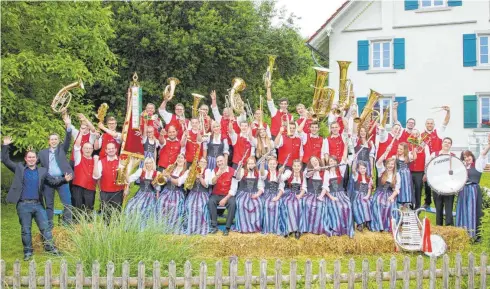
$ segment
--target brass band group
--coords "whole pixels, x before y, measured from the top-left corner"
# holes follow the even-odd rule
[[[287,98],[274,99],[271,90],[271,78],[274,62],[272,58],[264,78],[267,92],[265,102],[268,111],[264,110],[261,96],[255,111],[239,95],[246,87],[245,80],[238,78],[233,79],[224,106],[219,108],[215,90],[210,93],[210,106],[199,102],[207,97],[193,93],[192,116],[187,118],[184,105],[176,103],[171,111],[172,99],[180,80],[170,77],[160,107],[150,103],[141,109],[142,90],[135,76],[128,90],[126,119],[120,131],[114,117],[105,117],[108,107],[105,103],[99,108],[97,126],[81,113],[79,129],[75,128],[66,109],[55,108],[59,101],[66,104],[68,91],[80,83],[64,89],[52,109],[62,111],[66,129],[65,141],[61,144],[57,133],[49,136],[49,148],[39,153],[39,162],[47,171],[43,186],[34,194],[29,193],[26,186],[11,201],[17,203],[39,201],[40,206],[45,208],[49,225],[43,230],[50,231],[53,225],[54,190],[58,191],[65,208],[63,215],[65,222],[71,222],[71,210],[93,211],[97,186],[99,190],[102,212],[109,206],[120,210],[131,183],[139,184],[139,191],[126,203],[124,214],[139,214],[165,222],[165,226],[180,234],[213,234],[218,232],[218,217],[226,207],[226,224],[222,233],[227,236],[230,230],[243,233],[258,233],[300,237],[304,233],[332,236],[348,235],[353,238],[355,229],[392,232],[392,219],[398,219],[397,210],[427,208],[435,202],[437,225],[454,225],[465,228],[471,237],[477,238],[482,209],[482,194],[479,184],[490,145],[477,158],[468,150],[458,157],[451,153],[452,141],[445,130],[450,118],[449,106],[440,106],[447,116],[437,129],[433,118],[426,118],[423,133],[415,129],[415,119],[410,118],[403,124],[397,121],[398,102],[392,103],[391,130],[387,131],[388,109],[381,115],[373,108],[382,95],[372,90],[362,111],[358,111],[352,83],[347,78],[348,61],[340,62],[340,83],[337,97],[334,89],[324,86],[329,71],[318,68],[312,105],[297,104],[294,117]],[[461,186],[451,187],[447,193],[443,189],[431,192],[438,181],[431,182],[425,168],[435,159],[442,156],[451,156],[449,175],[453,175],[451,164],[463,163],[464,181]],[[13,168],[7,152],[11,138],[5,138],[1,160]],[[65,165],[64,154],[68,151],[73,139],[71,165]],[[320,123],[326,123],[329,128],[328,138],[319,135]],[[33,252],[24,238],[24,225],[21,220],[25,253]],[[457,198],[456,222],[452,215],[455,194]],[[29,159],[28,151],[25,168],[35,169]],[[270,125],[263,120],[267,111],[271,117]],[[421,196],[425,184],[425,201]],[[434,162],[435,167],[444,161]]]

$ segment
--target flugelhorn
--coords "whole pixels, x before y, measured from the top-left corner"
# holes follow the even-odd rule
[[[180,84],[180,80],[174,77],[169,77],[167,80],[167,85],[164,90],[163,94],[164,100],[169,101],[173,98],[175,91],[176,86],[179,84]]]
[[[199,103],[201,100],[205,98],[205,96],[195,93],[190,94],[193,96],[192,116],[194,118],[200,117],[199,116]]]
[[[272,73],[274,69],[274,65],[277,55],[270,55],[269,53],[268,58],[268,67],[266,72],[263,77],[265,86],[266,88],[270,87],[271,83]]]
[[[72,96],[70,92],[69,92],[71,89],[78,88],[84,89],[84,85],[81,79],[76,82],[70,84],[62,88],[55,96],[52,102],[51,106],[52,110],[56,113],[62,113],[66,111],[71,100]]]

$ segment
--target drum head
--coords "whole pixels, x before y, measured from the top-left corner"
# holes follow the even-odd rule
[[[439,155],[430,161],[427,165],[425,169],[428,184],[434,191],[441,195],[454,195],[459,193],[464,186],[467,180],[467,170],[463,162],[455,156],[449,155]]]
[[[438,257],[442,255],[446,252],[447,246],[445,242],[441,236],[432,234],[430,237],[432,247],[432,251],[431,253],[425,252],[425,256],[426,255],[430,257],[435,256],[433,257]]]

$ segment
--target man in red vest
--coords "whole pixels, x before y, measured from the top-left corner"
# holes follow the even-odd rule
[[[449,106],[443,106],[442,109],[446,110],[446,115],[441,127],[437,129],[435,127],[434,119],[430,118],[427,119],[425,125],[426,129],[421,135],[422,139],[428,146],[431,154],[438,151],[442,150],[442,139],[444,136],[443,134],[450,119],[450,110]],[[425,203],[423,207],[427,210],[430,206],[432,197],[432,191],[430,187],[426,181],[426,177],[424,174],[425,190]]]
[[[181,146],[185,151],[185,157],[188,168],[192,163],[197,152],[199,155],[198,160],[202,155],[202,138],[201,133],[199,130],[199,122],[197,118],[192,118],[190,122],[190,129],[186,130],[181,141]]]
[[[377,147],[377,153],[376,160],[378,160],[385,151],[387,147],[391,145],[392,148],[388,154],[386,158],[390,158],[395,155],[399,144],[401,143],[400,139],[401,133],[401,126],[398,124],[394,124],[392,127],[390,132],[388,132],[383,128],[378,128],[378,132],[377,141],[379,140]]]
[[[337,159],[339,163],[343,161],[346,162],[347,160],[347,147],[345,144],[341,134],[340,133],[340,128],[339,123],[335,122],[330,125],[330,136],[327,137],[325,143],[324,152],[329,156],[324,156],[327,161],[330,156],[334,156]]]
[[[411,136],[416,124],[416,122],[414,118],[409,118],[406,123],[406,128],[401,127],[400,143],[407,142],[408,137]],[[393,104],[392,111],[393,123],[402,126],[402,125],[398,120],[397,116],[398,116],[397,110],[398,106],[398,102],[394,102]]]
[[[255,147],[252,145],[253,141],[249,127],[248,123],[245,121],[240,122],[240,133],[236,134],[230,124],[229,131],[231,143],[233,147],[232,166],[235,170],[236,169],[240,161],[248,159],[250,155],[255,156]]]
[[[181,139],[184,131],[185,131],[189,123],[189,121],[185,118],[184,109],[184,105],[178,102],[175,106],[175,114],[170,113],[166,109],[167,100],[165,98],[159,109],[160,114],[166,124],[165,130],[169,131],[168,130],[170,126],[174,126],[177,131],[177,138]]]
[[[215,234],[218,230],[217,225],[217,206],[226,206],[228,213],[226,223],[226,229],[223,233],[224,236],[228,235],[235,215],[236,206],[235,201],[235,191],[231,189],[235,170],[227,165],[223,156],[218,156],[216,160],[218,166],[212,171],[211,175],[210,184],[214,186],[210,197],[208,203],[211,219],[211,234]]]
[[[271,134],[274,139],[278,134],[283,122],[288,122],[293,121],[293,117],[288,111],[288,98],[283,98],[279,99],[279,105],[280,109],[278,111],[273,102],[270,85],[267,89],[267,105],[269,109],[271,116]]]
[[[296,130],[296,122],[290,122],[290,130],[295,133],[290,136],[285,133],[286,129],[284,125],[280,127],[279,135],[275,139],[275,146],[278,150],[278,163],[281,165],[285,165],[285,168],[292,170],[292,165],[294,160],[300,160],[302,156],[301,157],[302,145],[302,140],[298,134]]]
[[[254,138],[257,137],[257,132],[259,128],[264,128],[269,138],[271,138],[271,133],[269,125],[266,122],[262,121],[261,123],[261,119],[263,120],[262,115],[263,117],[263,112],[259,109],[257,109],[254,114],[254,119],[252,123],[250,124],[252,131],[252,135]]]
[[[96,150],[100,149],[99,158],[103,158],[106,156],[105,151],[108,143],[114,143],[116,147],[116,153],[118,153],[120,148],[121,140],[121,133],[116,131],[117,126],[117,122],[115,118],[111,116],[107,120],[107,129],[103,123],[99,122],[97,127],[101,130],[105,132],[99,137],[95,143],[94,148]]]
[[[79,113],[78,116],[80,120],[80,130],[77,130],[72,124],[71,127],[72,138],[76,140],[78,138],[79,134],[83,136],[82,137],[81,144],[82,148],[84,143],[89,142],[93,145],[94,145],[97,138],[98,138],[98,134],[95,129],[93,125],[83,114]],[[72,152],[70,160],[70,164],[73,168],[74,160],[74,151],[72,148]]]
[[[94,163],[93,176],[94,180],[99,180],[100,191],[101,209],[104,214],[104,218],[106,222],[109,222],[111,214],[113,210],[121,210],[123,201],[123,191],[124,187],[116,184],[117,172],[119,165],[119,160],[116,152],[116,148],[113,143],[109,143],[106,147],[106,157],[100,160],[96,154],[93,158]]]
[[[154,132],[155,138],[159,138],[160,133],[159,133],[162,127],[162,125],[161,120],[156,112],[155,104],[149,102],[146,106],[145,110],[141,113],[140,120],[140,130],[141,134],[144,130],[144,126],[146,121],[147,126],[150,126],[154,128]]]
[[[421,204],[421,196],[423,184],[423,179],[425,168],[426,158],[430,157],[429,147],[422,142],[422,145],[419,146],[412,143],[408,143],[409,151],[413,152],[415,147],[417,156],[416,156],[415,160],[410,163],[409,167],[411,172],[413,185],[415,194],[415,205],[414,209],[420,208]],[[415,139],[420,142],[421,142],[420,132],[416,129],[413,129],[410,137]]]
[[[209,115],[209,106],[205,104],[202,104],[199,109],[199,114],[204,120],[204,129],[203,129],[205,133],[211,133],[212,119]]]
[[[299,104],[297,105],[296,106],[296,110],[299,116],[300,117],[296,120],[296,124],[299,128],[299,126],[306,118],[306,122],[304,126],[303,131],[308,134],[309,132],[310,134],[310,126],[313,120],[309,118],[308,111],[305,107],[305,105],[303,104]]]
[[[162,171],[172,164],[174,164],[179,154],[183,151],[182,149],[180,140],[177,136],[177,131],[174,126],[170,126],[167,131],[167,135],[160,134],[160,143],[162,147],[159,152],[158,169],[160,171]]]
[[[302,141],[303,151],[303,157],[302,159],[303,163],[303,167],[305,167],[311,157],[311,156],[315,156],[320,159],[322,159],[326,152],[324,147],[325,145],[325,140],[318,134],[319,130],[319,124],[316,122],[312,122],[310,126],[310,133],[308,134],[303,132],[303,128],[306,122],[305,118],[302,123],[299,125],[298,129],[299,135]]]
[[[92,158],[93,148],[92,144],[88,142],[83,145],[83,147],[80,146],[82,137],[80,134],[74,145],[74,178],[72,182],[71,195],[72,193],[72,205],[76,208],[81,210],[89,216],[92,211],[93,211],[95,198],[96,182],[92,177],[94,169],[94,159]]]

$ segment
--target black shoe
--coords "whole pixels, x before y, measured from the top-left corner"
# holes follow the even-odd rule
[[[363,226],[364,225],[361,224],[357,225],[357,230],[360,232],[364,231],[363,230]]]
[[[481,241],[481,236],[479,236],[474,239],[474,243],[481,243],[482,239]]]
[[[217,228],[211,228],[211,231],[210,229],[209,234],[217,234],[218,230]]]
[[[300,236],[301,236],[300,232],[295,232],[294,235],[295,233],[295,238],[299,240]]]
[[[223,233],[223,236],[228,236],[229,234],[230,229],[228,228],[227,227]]]
[[[33,255],[29,253],[28,254],[24,254],[24,261],[30,261],[28,260],[32,259],[32,257]]]
[[[56,249],[51,250],[47,251],[48,254],[55,256],[62,256],[62,253]]]

